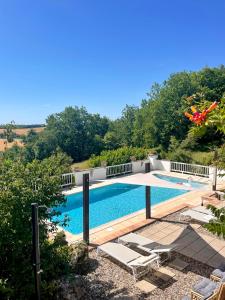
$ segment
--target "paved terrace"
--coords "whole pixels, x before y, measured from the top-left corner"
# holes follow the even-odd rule
[[[164,245],[174,243],[178,245],[176,252],[206,264],[216,269],[221,263],[225,261],[225,240],[220,239],[216,236],[211,234],[202,228],[200,224],[195,223],[179,222],[178,217],[177,220],[167,221],[162,221],[147,227],[140,230],[140,234]]]
[[[191,189],[191,191],[185,194],[166,201],[154,206],[152,210],[152,218],[147,220],[145,217],[145,210],[142,210],[103,225],[94,229],[90,230],[90,243],[94,245],[98,245],[114,239],[118,237],[152,223],[156,220],[160,219],[181,209],[200,205],[202,201],[202,196],[209,195],[211,187],[209,184],[205,190],[195,190]],[[151,172],[153,173],[142,174],[138,174],[111,179],[97,183],[91,185],[90,189],[118,182],[157,186],[164,187],[185,189],[185,186],[171,183],[157,178],[152,174],[157,173],[165,174],[184,178],[188,178],[189,176],[184,174],[157,172]],[[76,235],[66,232],[67,239],[70,243],[82,239],[82,234]],[[68,194],[81,191],[83,187],[79,187],[65,193]],[[200,181],[209,183],[209,179],[200,177]]]
[[[225,241],[206,231],[200,224],[179,220],[180,211],[190,207],[197,206],[202,203],[202,197],[205,197],[204,204],[210,203],[219,207],[225,203],[217,200],[212,200],[208,197],[212,194],[210,184],[206,190],[192,190],[187,193],[154,206],[152,210],[152,218],[148,220],[145,219],[145,210],[140,211],[91,230],[90,239],[92,246],[96,246],[117,238],[130,232],[134,231],[161,244],[168,245],[172,243],[177,244],[176,253],[173,254],[172,261],[140,280],[136,283],[132,281],[133,277],[108,259],[102,258],[96,271],[99,277],[113,282],[115,276],[115,285],[119,283],[119,290],[128,289],[133,296],[135,287],[140,291],[152,295],[147,299],[165,299],[165,295],[168,299],[179,299],[186,294],[190,294],[190,287],[199,279],[199,275],[204,276],[209,276],[213,268],[217,268],[221,263],[225,261]],[[182,188],[176,185],[159,180],[151,174],[135,174],[105,181],[98,184],[93,184],[91,188],[99,187],[116,182],[120,182],[146,185],[147,184],[165,187]],[[71,242],[82,239],[82,235],[74,235],[67,232],[67,239]],[[185,178],[189,177],[186,175],[172,173],[165,174]],[[93,259],[96,255],[95,250],[89,253]],[[208,180],[200,178],[201,183]],[[95,280],[95,272],[92,279]],[[221,184],[218,188],[222,188]],[[77,191],[81,191],[80,187]]]

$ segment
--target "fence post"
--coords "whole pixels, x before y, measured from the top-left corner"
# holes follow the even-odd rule
[[[89,243],[89,173],[85,173],[84,175],[83,173],[83,239],[88,245]]]
[[[146,186],[145,188],[146,192],[145,194],[146,202],[146,219],[150,219],[151,217],[151,190],[150,186]]]
[[[217,181],[217,167],[214,167],[213,170],[213,174],[212,189],[214,191],[216,191]]]

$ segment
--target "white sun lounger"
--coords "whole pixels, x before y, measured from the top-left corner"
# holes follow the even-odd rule
[[[101,251],[107,254],[121,263],[131,269],[135,280],[147,273],[148,273],[152,265],[156,262],[158,267],[159,267],[159,256],[155,253],[153,253],[147,256],[144,256],[129,248],[123,245],[118,243],[109,242],[98,247],[97,250],[97,256]]]
[[[162,260],[163,259],[160,259],[160,263],[162,263],[166,260],[171,257],[171,251],[175,249],[177,245],[176,244],[164,245],[163,245],[141,235],[133,233],[130,233],[126,235],[119,238],[118,237],[118,242],[124,244],[132,245],[135,246],[140,249],[149,253],[156,253],[160,255],[161,254],[166,253],[167,255],[166,259]]]
[[[193,207],[192,210],[202,213],[209,215],[212,215],[213,217],[213,214],[211,210],[206,208],[207,207],[201,206],[196,206],[198,207]]]
[[[208,223],[212,220],[216,218],[213,215],[204,213],[198,211],[192,210],[194,209],[190,209],[181,213],[180,214],[180,221],[182,217],[190,217],[190,218],[198,221],[204,223]]]

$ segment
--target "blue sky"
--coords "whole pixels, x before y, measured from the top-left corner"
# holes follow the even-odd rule
[[[101,0],[41,0],[37,1],[23,0],[0,0],[0,124],[13,120],[17,123],[43,123],[50,113],[62,111],[68,105],[84,105],[92,113],[98,113],[114,118],[119,116],[125,104],[132,104],[139,105],[154,82],[161,82],[167,78],[170,73],[185,70],[197,70],[205,66],[217,66],[225,63],[225,1],[197,0]]]

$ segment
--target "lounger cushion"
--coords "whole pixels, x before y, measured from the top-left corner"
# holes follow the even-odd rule
[[[145,251],[150,252],[160,253],[165,252],[169,252],[175,248],[176,248],[177,244],[163,245],[143,236],[139,234],[134,233],[130,233],[128,234],[123,236],[118,239],[119,242],[122,242],[135,245],[139,248]]]
[[[136,259],[130,262],[129,265],[144,265],[149,264],[149,263],[158,259],[159,259],[158,255],[153,253],[154,254],[152,254],[148,256],[143,256]]]
[[[128,248],[121,244],[110,242],[107,243],[102,245],[98,247],[101,250],[109,255],[113,257],[119,261],[125,264],[127,264],[132,261],[142,256],[142,255]]]
[[[170,252],[170,251],[175,249],[177,246],[177,244],[174,244],[164,245],[154,242],[156,243],[154,243],[143,245],[139,248],[146,249],[148,249],[155,253],[157,252],[161,253],[159,252]]]
[[[222,269],[216,269],[212,272],[212,276],[213,275],[217,277],[222,278],[224,275],[225,277],[225,272],[223,271],[220,270]]]
[[[211,215],[207,215],[207,214],[196,211],[192,210],[194,209],[190,209],[186,211],[185,211],[180,214],[182,216],[187,216],[191,218],[204,223],[208,223],[211,220],[215,219],[215,217]]]
[[[213,294],[215,290],[218,286],[218,283],[216,283],[207,278],[204,278],[200,281],[195,285],[194,284],[193,291],[194,291],[202,295],[204,300],[205,299],[206,299]]]
[[[198,207],[193,207],[192,210],[202,213],[209,215],[213,215],[213,214],[210,209],[205,208],[207,207],[201,206],[196,206]]]
[[[128,234],[123,236],[118,239],[120,241],[127,243],[139,245],[142,245],[154,243],[154,241],[139,234],[134,233],[130,233]]]
[[[192,299],[188,296],[186,295],[181,299],[184,300],[190,300]]]

